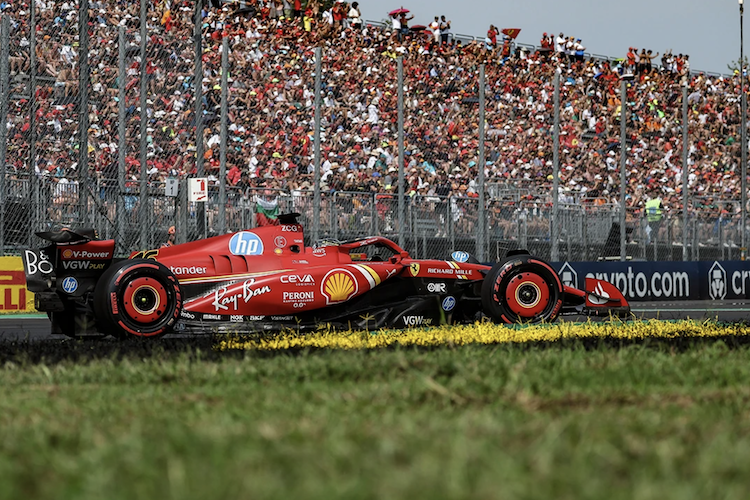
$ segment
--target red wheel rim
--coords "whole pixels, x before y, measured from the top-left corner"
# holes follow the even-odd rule
[[[156,279],[145,277],[135,279],[128,283],[123,295],[123,307],[128,316],[134,321],[143,324],[148,324],[159,320],[165,314],[168,304],[168,296],[166,288]]]
[[[507,306],[513,313],[522,318],[533,318],[544,311],[548,305],[550,298],[549,287],[546,281],[540,275],[530,272],[525,272],[514,276],[509,282],[505,292],[505,297]]]

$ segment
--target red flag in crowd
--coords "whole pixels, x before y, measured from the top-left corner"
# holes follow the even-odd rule
[[[507,29],[507,28],[502,30],[502,34],[503,34],[512,38],[512,39],[516,39],[520,33],[521,29],[517,29],[515,28]]]
[[[580,142],[578,138],[569,131],[561,140],[563,147],[568,148],[574,148],[579,146]]]

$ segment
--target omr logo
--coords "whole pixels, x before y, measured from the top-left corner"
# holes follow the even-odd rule
[[[565,262],[558,272],[558,274],[560,277],[563,285],[575,288],[578,288],[578,278],[577,273],[568,262]]]
[[[727,294],[727,282],[726,271],[716,260],[709,270],[709,295],[712,300],[723,300]]]
[[[234,255],[243,255],[247,256],[256,255],[261,255],[263,252],[263,245],[262,240],[254,233],[245,231],[241,231],[232,236],[229,243],[229,250]]]

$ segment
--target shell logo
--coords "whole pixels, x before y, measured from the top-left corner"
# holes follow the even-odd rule
[[[71,249],[67,249],[63,251],[62,256],[63,258],[68,259],[72,257],[73,256],[73,252]]]
[[[356,295],[358,291],[358,284],[356,278],[350,271],[343,269],[335,269],[326,274],[321,285],[321,293],[325,296],[327,305],[344,302]]]
[[[420,264],[418,263],[412,262],[414,263],[411,263],[409,268],[411,276],[415,277],[419,274],[420,268]]]

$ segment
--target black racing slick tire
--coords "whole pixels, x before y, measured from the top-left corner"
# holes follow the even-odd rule
[[[183,301],[183,295],[178,281],[172,272],[162,264],[154,260],[135,259],[120,261],[105,271],[98,282],[95,290],[94,309],[100,331],[122,338],[155,338],[171,331],[179,316]]]
[[[485,277],[482,287],[482,303],[484,313],[496,323],[529,323],[552,322],[557,318],[562,306],[563,286],[558,275],[548,263],[527,254],[511,256],[494,266]]]

